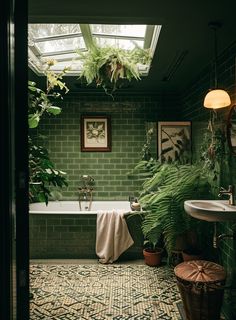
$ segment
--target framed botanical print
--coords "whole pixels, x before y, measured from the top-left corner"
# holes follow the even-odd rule
[[[111,152],[111,125],[109,116],[103,116],[81,115],[81,151],[86,152]]]
[[[164,162],[171,162],[178,161],[182,163],[191,163],[191,159],[192,155],[191,152],[192,148],[191,143],[191,121],[185,121],[183,122],[158,122],[158,155],[160,160]]]

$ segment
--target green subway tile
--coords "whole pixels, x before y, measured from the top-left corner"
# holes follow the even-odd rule
[[[59,232],[57,233],[63,232],[67,232],[69,227],[67,226],[54,226],[54,232]]]

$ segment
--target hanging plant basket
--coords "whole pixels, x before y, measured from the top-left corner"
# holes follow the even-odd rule
[[[140,64],[145,65],[149,65],[151,61],[151,56],[148,50],[145,50],[137,47],[132,50],[127,50],[119,48],[109,47],[100,47],[93,45],[87,52],[77,51],[80,58],[83,63],[81,74],[79,79],[85,80],[88,85],[95,83],[96,87],[102,87],[106,93],[111,95],[125,84],[133,79],[137,80],[141,80],[141,75],[138,66]]]

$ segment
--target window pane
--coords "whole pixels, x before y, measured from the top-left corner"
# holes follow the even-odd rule
[[[68,73],[72,72],[70,71],[75,71],[79,74],[80,69],[81,71],[82,65],[81,61],[76,60],[74,61],[64,61],[56,63],[55,65],[50,68],[51,70],[56,71],[61,71],[65,68],[69,68]]]
[[[45,41],[36,43],[35,45],[39,50],[42,54],[46,53],[62,51],[73,50],[79,49],[83,49],[85,48],[85,44],[83,38],[81,37],[74,37],[76,38],[71,38],[55,40]]]
[[[144,44],[144,41],[131,40],[121,39],[103,38],[95,37],[96,40],[98,45],[102,47],[107,46],[114,46],[118,48],[126,49],[127,50],[131,50],[138,46],[138,47],[143,48]]]
[[[59,35],[66,34],[79,33],[81,32],[79,24],[29,24],[29,33],[31,37],[31,38],[35,39],[45,37]]]
[[[109,25],[93,24],[91,25],[90,25],[92,33],[105,34],[114,35],[125,36],[144,37],[145,35],[146,29],[146,25]]]

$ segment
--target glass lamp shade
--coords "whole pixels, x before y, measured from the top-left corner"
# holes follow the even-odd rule
[[[223,108],[228,106],[231,104],[231,100],[229,94],[225,91],[221,89],[214,89],[207,93],[204,100],[204,107],[214,109]]]

